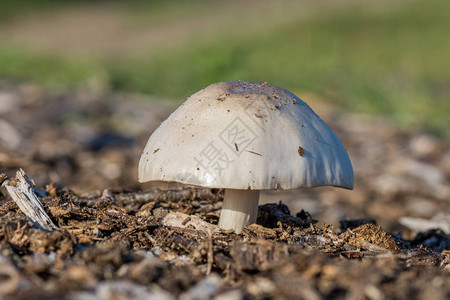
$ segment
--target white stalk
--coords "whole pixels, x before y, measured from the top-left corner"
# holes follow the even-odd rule
[[[244,190],[226,189],[224,197],[223,204],[219,221],[219,227],[223,229],[234,229],[236,233],[241,233],[246,226],[256,222],[259,197],[259,190]]]

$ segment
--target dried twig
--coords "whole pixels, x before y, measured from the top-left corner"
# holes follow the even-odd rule
[[[25,173],[21,168],[16,175],[17,181],[14,185],[10,183],[6,184],[6,188],[8,192],[11,197],[19,207],[22,212],[29,218],[33,225],[39,228],[44,230],[51,231],[58,228],[51,220],[45,211],[35,192],[36,190],[34,183]]]

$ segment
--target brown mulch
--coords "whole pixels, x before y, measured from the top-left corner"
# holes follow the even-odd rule
[[[449,251],[439,252],[387,234],[380,226],[369,223],[338,233],[330,226],[319,227],[307,212],[303,211],[293,217],[284,203],[260,205],[257,224],[250,225],[240,235],[227,231],[205,231],[193,229],[189,226],[174,227],[166,225],[163,217],[174,212],[185,212],[188,220],[195,215],[212,224],[217,224],[223,194],[223,190],[189,189],[169,191],[151,190],[146,192],[124,191],[96,191],[80,196],[67,188],[57,189],[47,187],[46,195],[40,198],[46,210],[59,229],[51,232],[34,228],[13,201],[3,196],[0,209],[0,292],[3,296],[26,299],[32,295],[39,295],[46,298],[81,297],[81,291],[104,300],[112,295],[138,298],[135,285],[143,295],[172,299],[179,296],[183,299],[208,299],[220,295],[240,298],[265,299],[303,298],[307,299],[338,298],[346,299],[421,298],[432,293],[434,299],[446,299],[450,294],[448,263],[450,259]]]

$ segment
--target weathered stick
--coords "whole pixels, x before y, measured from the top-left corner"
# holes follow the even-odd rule
[[[6,188],[8,192],[11,197],[19,207],[22,212],[29,218],[33,225],[39,228],[44,230],[51,231],[58,228],[51,220],[45,211],[35,192],[35,187],[34,183],[25,173],[21,168],[16,175],[17,181],[15,185],[12,185],[10,182],[6,184]]]

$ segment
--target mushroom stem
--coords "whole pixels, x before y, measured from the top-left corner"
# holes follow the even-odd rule
[[[226,189],[225,192],[222,209],[219,221],[219,227],[223,229],[234,229],[236,233],[241,233],[246,226],[256,222],[259,197],[259,190],[244,190]]]

